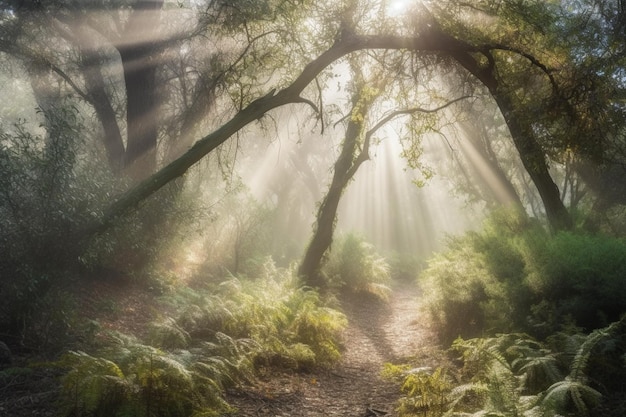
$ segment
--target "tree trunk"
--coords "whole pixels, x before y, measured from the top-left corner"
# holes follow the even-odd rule
[[[489,52],[484,52],[485,56],[489,58],[490,64],[486,66],[480,65],[468,51],[458,50],[453,50],[449,53],[457,62],[486,86],[497,104],[504,117],[513,141],[518,151],[523,164],[538,191],[543,203],[548,221],[553,231],[566,230],[573,228],[573,222],[567,209],[560,198],[560,193],[549,172],[545,154],[540,145],[536,140],[530,128],[516,114],[515,107],[507,93],[502,91],[500,83],[495,74],[495,64]]]
[[[550,175],[544,152],[532,133],[521,123],[519,118],[514,115],[513,105],[508,97],[504,94],[497,92],[494,97],[505,119],[515,145],[520,155],[523,164],[538,191],[543,203],[548,221],[553,231],[568,230],[573,227],[573,221],[560,196],[560,191]]]
[[[115,112],[112,105],[109,97],[106,91],[104,78],[101,69],[101,57],[95,49],[87,50],[81,48],[81,67],[89,99],[103,128],[104,134],[104,145],[110,168],[115,174],[120,173],[123,167],[125,151],[124,143]]]
[[[323,264],[324,256],[331,246],[336,222],[338,208],[342,194],[359,166],[365,159],[355,154],[359,140],[363,133],[363,122],[349,120],[340,155],[335,164],[333,178],[329,189],[318,210],[316,226],[310,243],[307,248],[298,272],[308,286],[321,288],[326,285],[320,271]],[[363,115],[367,109],[363,109]],[[356,105],[357,100],[352,104]]]
[[[127,24],[127,30],[123,37],[123,43],[117,47],[121,58],[126,88],[127,104],[127,142],[124,165],[131,178],[138,181],[153,173],[157,167],[156,150],[158,131],[159,94],[157,80],[158,59],[155,55],[156,35],[156,30],[159,17],[158,11],[163,6],[163,0],[138,1],[134,6],[132,13]]]

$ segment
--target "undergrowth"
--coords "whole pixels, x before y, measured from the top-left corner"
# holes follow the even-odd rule
[[[298,287],[293,271],[277,269],[270,260],[264,264],[263,273],[254,280],[244,280],[233,277],[202,291],[185,287],[168,295],[165,301],[178,315],[165,317],[152,324],[147,341],[117,333],[106,333],[102,340],[104,347],[95,352],[69,351],[54,365],[68,370],[62,380],[61,408],[63,416],[212,416],[231,411],[221,395],[226,388],[253,379],[258,369],[266,366],[301,369],[330,365],[339,358],[338,333],[347,323],[342,313],[325,306],[316,292]]]
[[[374,247],[361,238],[353,234],[349,234],[339,239],[336,248],[331,253],[324,270],[325,275],[329,278],[329,286],[344,291],[369,293],[383,299],[387,299],[390,291],[388,285],[391,280],[390,267],[386,260],[375,251]]]
[[[591,235],[581,232],[560,232],[552,236],[537,223],[522,215],[506,211],[494,213],[481,232],[469,232],[465,236],[450,239],[448,250],[435,256],[420,277],[420,284],[424,292],[424,304],[427,312],[444,342],[450,342],[458,336],[474,337],[504,332],[523,331],[539,338],[544,338],[560,330],[564,324],[569,323],[589,331],[617,320],[626,309],[626,245],[624,240],[601,235]]]
[[[616,415],[603,409],[602,404],[606,396],[616,395],[610,390],[619,384],[623,391],[624,375],[624,343],[626,335],[626,318],[588,334],[559,332],[545,342],[540,342],[526,334],[516,333],[504,334],[489,338],[457,339],[452,346],[452,351],[459,354],[462,367],[458,369],[439,368],[434,371],[402,365],[387,364],[382,375],[400,382],[404,395],[398,407],[400,416],[515,416],[534,417]],[[617,374],[621,374],[617,381],[613,376]],[[621,399],[623,408],[623,393],[619,392]]]
[[[435,256],[420,277],[420,285],[424,291],[423,304],[442,342],[452,344],[452,351],[460,355],[462,369],[412,370],[408,367],[388,366],[387,374],[401,383],[405,396],[398,407],[402,416],[516,416],[533,417],[611,415],[621,415],[626,406],[624,399],[626,352],[626,263],[626,242],[622,239],[576,231],[549,233],[537,222],[517,212],[501,211],[493,213],[481,231],[474,231],[450,240],[448,250]]]

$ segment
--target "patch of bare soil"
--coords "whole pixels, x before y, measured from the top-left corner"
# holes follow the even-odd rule
[[[400,387],[390,381],[382,379],[380,375],[384,363],[404,363],[411,359],[418,362],[418,366],[432,366],[435,343],[427,325],[420,319],[417,290],[413,286],[403,285],[394,289],[388,302],[384,303],[371,296],[355,295],[341,297],[342,308],[350,322],[343,335],[343,358],[333,369],[316,371],[305,374],[269,374],[253,387],[231,391],[227,394],[227,401],[238,409],[236,416],[312,417],[335,416],[367,417],[386,416],[398,416],[395,410],[400,394]]]

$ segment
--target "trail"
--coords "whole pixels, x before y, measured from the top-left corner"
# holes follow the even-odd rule
[[[371,297],[341,297],[341,305],[350,323],[343,334],[343,358],[333,369],[305,374],[268,375],[267,380],[253,389],[229,393],[228,401],[238,409],[237,416],[312,417],[342,416],[361,417],[382,415],[397,416],[395,410],[400,394],[398,385],[379,377],[384,363],[402,363],[412,357],[420,361],[420,366],[430,365],[427,360],[432,360],[431,350],[434,344],[425,323],[420,320],[417,289],[404,284],[393,289],[388,303],[383,303]]]

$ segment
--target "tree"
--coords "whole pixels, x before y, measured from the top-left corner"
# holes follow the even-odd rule
[[[278,77],[281,81],[267,94],[260,93],[264,81],[240,86],[247,96],[239,95],[239,110],[230,120],[199,140],[185,153],[125,193],[105,211],[104,216],[96,223],[88,225],[85,235],[105,228],[118,216],[123,214],[172,180],[180,177],[194,164],[248,124],[254,122],[273,109],[287,104],[306,103],[317,111],[317,105],[302,95],[306,88],[314,80],[332,63],[353,52],[365,49],[400,49],[413,52],[416,59],[425,59],[430,56],[447,57],[471,74],[489,90],[504,116],[522,160],[541,196],[551,225],[556,230],[571,227],[571,219],[560,198],[560,193],[549,173],[546,147],[538,141],[538,134],[552,125],[545,118],[536,123],[527,113],[527,109],[538,110],[537,102],[545,101],[553,104],[558,112],[551,119],[564,121],[571,103],[563,97],[561,80],[553,76],[553,71],[533,53],[545,52],[548,57],[550,51],[539,51],[525,39],[533,36],[546,40],[548,35],[541,37],[539,11],[552,11],[534,3],[519,7],[518,2],[504,2],[501,9],[490,9],[489,1],[474,8],[478,13],[497,18],[495,28],[505,33],[483,33],[466,25],[452,26],[449,14],[437,9],[437,18],[422,5],[408,26],[401,27],[395,35],[385,23],[389,22],[383,7],[375,10],[383,17],[380,21],[371,20],[376,13],[368,14],[366,7],[353,2],[346,9],[361,7],[357,13],[351,13],[358,25],[341,18],[325,22],[324,33],[335,37],[332,45],[327,47],[323,40],[316,40],[311,48],[294,41],[296,46],[306,51],[302,56],[309,56],[312,50],[324,50],[308,63],[291,83],[284,84],[285,77]],[[519,95],[519,89],[531,82],[538,86],[535,100],[528,102],[528,95]],[[522,24],[524,42],[515,42],[510,30],[512,24]],[[451,2],[457,8],[450,8],[449,12],[472,10],[465,4]],[[552,38],[548,45],[556,51],[558,46]],[[252,93],[259,97],[253,101],[248,99]],[[228,20],[217,20],[222,24],[233,24]],[[340,16],[350,16],[345,10],[341,10]],[[553,60],[563,58],[555,52]],[[456,17],[459,22],[464,14],[460,13]],[[263,6],[263,2],[253,6]]]
[[[324,258],[331,246],[333,238],[339,204],[342,195],[361,165],[370,158],[370,149],[375,134],[388,123],[399,117],[421,113],[434,113],[466,97],[450,101],[446,104],[435,109],[426,109],[419,107],[414,107],[391,111],[375,123],[368,129],[368,120],[372,118],[372,106],[390,86],[392,79],[383,75],[379,70],[368,68],[372,73],[369,77],[363,75],[365,58],[354,57],[350,62],[352,77],[352,88],[351,109],[345,118],[346,128],[339,155],[334,167],[332,180],[327,192],[319,206],[313,235],[299,267],[299,275],[303,277],[306,284],[312,287],[324,287],[325,283],[321,273]],[[385,58],[378,58],[377,62],[383,62]]]

